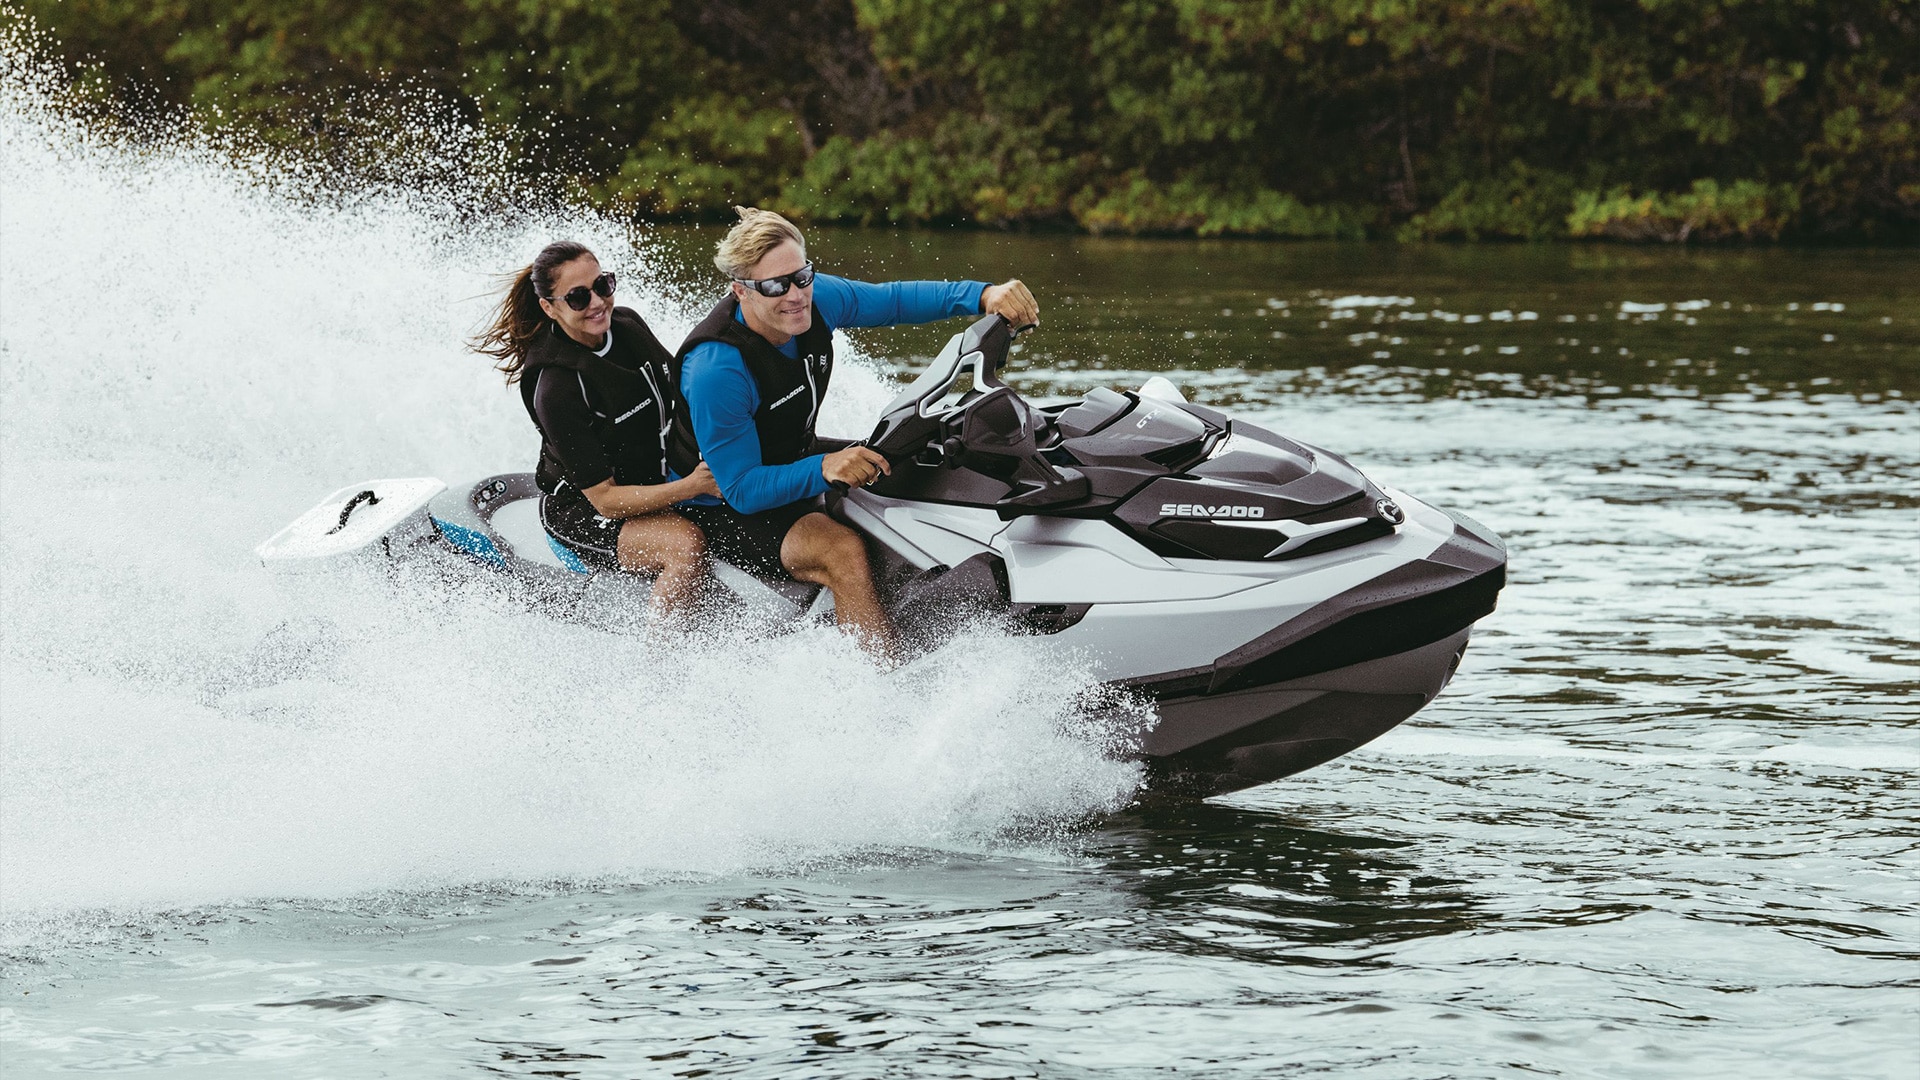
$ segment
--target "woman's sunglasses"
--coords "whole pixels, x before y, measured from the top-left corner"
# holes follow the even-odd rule
[[[785,295],[791,287],[806,288],[814,282],[815,272],[812,263],[808,262],[796,271],[780,276],[760,280],[736,278],[732,279],[737,283],[747,287],[766,297],[775,298]]]
[[[591,294],[596,294],[603,298],[611,298],[615,292],[616,277],[613,272],[603,272],[593,282],[590,287],[585,285],[575,287],[560,297],[548,297],[549,300],[557,299],[564,301],[573,311],[584,311],[591,303]]]

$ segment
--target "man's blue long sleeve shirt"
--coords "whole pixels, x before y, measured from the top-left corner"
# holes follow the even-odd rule
[[[754,415],[761,402],[757,386],[736,346],[710,340],[697,346],[686,356],[681,375],[681,388],[698,445],[728,505],[743,514],[758,513],[824,493],[829,485],[822,473],[822,454],[784,465],[764,465]],[[926,323],[949,317],[979,313],[986,282],[913,281],[872,284],[821,274],[815,277],[813,302],[828,329]],[[791,339],[778,350],[790,358],[798,359],[797,339]],[[704,496],[692,501],[709,504],[717,500]]]

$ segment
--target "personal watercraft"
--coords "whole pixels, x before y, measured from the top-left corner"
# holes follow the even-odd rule
[[[1205,797],[1257,785],[1318,765],[1375,739],[1432,700],[1454,675],[1475,622],[1492,611],[1505,580],[1506,551],[1498,536],[1472,519],[1376,485],[1342,457],[1186,400],[1157,376],[1133,393],[1097,388],[1076,401],[1035,407],[1000,378],[1014,335],[1003,318],[987,315],[959,334],[883,412],[866,444],[888,456],[894,471],[868,488],[830,492],[822,508],[866,536],[883,597],[905,640],[931,642],[963,618],[983,617],[1077,650],[1109,683],[1153,701],[1158,717],[1137,746],[1156,794]],[[506,474],[450,489],[431,477],[374,481],[343,488],[257,548],[269,567],[315,566],[343,559],[450,559],[458,566],[497,573],[549,609],[581,617],[640,610],[647,585],[638,575],[594,571],[544,532],[538,520],[539,492],[530,474]],[[732,600],[771,620],[830,619],[832,595],[793,580],[767,582],[720,562],[714,574]]]

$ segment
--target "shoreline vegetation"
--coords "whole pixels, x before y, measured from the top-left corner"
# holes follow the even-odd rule
[[[90,114],[114,124],[184,116],[214,132],[355,168],[440,118],[483,132],[492,162],[574,192],[601,210],[649,222],[723,220],[733,202],[759,203],[813,223],[1084,230],[1091,233],[1345,239],[1912,243],[1920,240],[1920,12],[1902,0],[1171,0],[1155,3],[1068,0],[961,5],[920,0],[539,0],[7,0],[0,17],[61,65]]]

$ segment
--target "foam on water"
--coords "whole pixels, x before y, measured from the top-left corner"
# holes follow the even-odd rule
[[[0,59],[0,190],[1,581],[4,585],[4,756],[0,758],[0,912],[15,928],[72,909],[359,892],[439,883],[723,871],[878,847],[963,847],[1108,808],[1132,790],[1134,768],[1107,759],[1083,698],[1090,680],[1071,660],[977,633],[910,669],[882,676],[831,629],[760,638],[721,633],[674,642],[606,633],[525,613],[480,586],[453,592],[349,578],[322,589],[273,582],[251,557],[253,545],[337,485],[373,475],[437,475],[450,481],[530,466],[536,444],[517,397],[461,342],[483,319],[503,271],[562,234],[593,245],[664,340],[676,340],[699,310],[646,287],[660,276],[622,225],[582,211],[475,216],[458,191],[348,186],[185,134],[119,139],[72,121],[16,37]],[[845,363],[823,423],[858,430],[889,391],[875,366]]]

